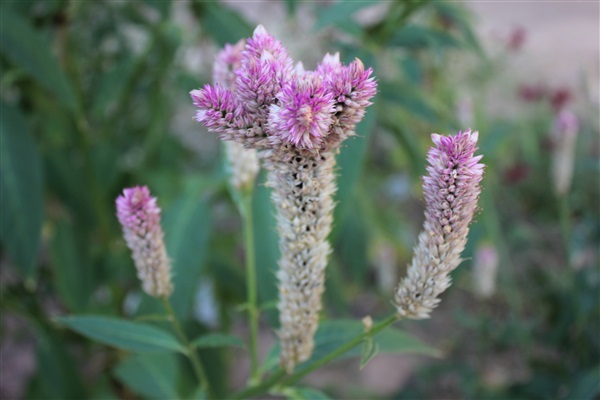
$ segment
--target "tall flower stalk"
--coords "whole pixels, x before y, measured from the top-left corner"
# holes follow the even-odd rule
[[[123,229],[123,234],[128,246],[131,250],[135,265],[144,291],[150,295],[158,298],[162,301],[173,328],[186,347],[186,352],[201,386],[206,394],[209,390],[209,384],[202,364],[195,350],[180,324],[169,301],[169,297],[173,290],[170,274],[171,270],[164,240],[164,235],[160,222],[161,211],[157,204],[157,199],[151,196],[149,189],[144,185],[124,189],[122,194],[116,200],[117,217]]]
[[[475,156],[478,133],[469,131],[452,136],[431,135],[435,146],[429,150],[427,159],[430,164],[427,168],[428,175],[423,178],[423,188],[425,195],[425,221],[406,277],[400,282],[395,295],[395,302],[398,313],[403,317],[418,319],[427,318],[440,301],[438,296],[451,285],[450,274],[462,261],[460,256],[466,244],[469,225],[477,209],[477,205],[484,166],[480,163],[481,155]]]
[[[242,144],[245,148],[256,149],[268,172],[268,184],[272,189],[272,198],[277,210],[277,225],[281,255],[277,276],[279,280],[279,308],[281,328],[278,333],[281,340],[280,364],[290,373],[295,365],[310,358],[314,345],[313,337],[317,327],[324,284],[325,269],[331,248],[327,238],[331,230],[334,203],[332,197],[336,190],[334,169],[336,156],[341,142],[354,134],[355,125],[361,120],[376,91],[371,69],[366,69],[358,59],[347,65],[340,64],[339,55],[327,54],[315,71],[306,71],[300,63],[295,67],[285,48],[261,26],[257,26],[252,38],[247,39],[239,67],[232,70],[235,75],[231,88],[216,83],[190,93],[198,109],[195,119],[219,134],[220,138]]]

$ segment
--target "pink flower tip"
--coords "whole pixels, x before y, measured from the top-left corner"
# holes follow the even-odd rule
[[[152,197],[149,190],[146,186],[137,186],[130,188],[123,189],[123,194],[117,197],[116,202],[117,216],[120,223],[123,227],[133,229],[144,223],[155,222],[157,223],[160,215],[160,209],[156,203],[156,198]]]

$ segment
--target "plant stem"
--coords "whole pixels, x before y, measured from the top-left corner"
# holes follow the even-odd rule
[[[188,357],[193,367],[195,373],[199,381],[200,386],[204,391],[208,398],[209,388],[209,382],[201,362],[196,352],[180,324],[168,299],[163,297],[162,300],[164,306],[175,331],[186,347]]]
[[[568,193],[563,193],[565,194],[560,195],[558,200],[559,204],[559,213],[561,228],[563,236],[564,244],[566,253],[567,265],[571,267],[571,236],[570,213],[570,207],[569,202]]]
[[[250,383],[252,384],[260,381],[260,372],[258,366],[258,342],[259,320],[259,311],[257,301],[257,286],[255,256],[254,235],[254,228],[252,214],[252,191],[247,191],[242,194],[241,214],[243,218],[246,262],[247,306],[249,319],[250,335],[250,346],[249,346],[251,366],[251,374]]]
[[[375,325],[369,330],[342,345],[325,356],[308,366],[307,368],[300,370],[284,379],[279,386],[285,387],[292,385],[315,370],[327,364],[360,344],[364,339],[374,336],[400,319],[400,317],[395,314],[383,320]],[[245,399],[253,396],[257,396],[267,392],[272,388],[276,386],[279,381],[285,376],[285,371],[279,367],[267,380],[256,386],[248,388],[232,396],[233,399]]]
[[[315,370],[327,364],[362,343],[364,339],[374,336],[400,319],[399,315],[394,314],[376,324],[377,325],[372,326],[370,330],[366,331],[360,335],[342,345],[327,355],[312,364],[308,367],[291,375],[281,383],[284,386],[288,386],[292,385]]]

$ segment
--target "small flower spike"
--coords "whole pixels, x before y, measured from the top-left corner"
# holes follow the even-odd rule
[[[117,217],[122,227],[124,239],[132,252],[132,257],[138,273],[138,278],[142,281],[143,290],[151,296],[167,298],[172,292],[173,288],[170,275],[170,263],[167,256],[164,240],[164,235],[160,223],[160,209],[156,203],[156,198],[150,196],[148,188],[144,186],[124,189],[123,193],[116,200]]]
[[[423,187],[425,195],[425,222],[406,276],[400,283],[395,295],[395,303],[400,316],[415,319],[426,319],[441,300],[437,297],[451,285],[450,274],[462,261],[460,257],[467,241],[468,227],[476,211],[484,165],[479,162],[482,156],[475,156],[478,133],[469,131],[452,136],[431,135],[436,147],[430,149],[427,158],[430,165],[427,168],[428,175],[423,178]]]

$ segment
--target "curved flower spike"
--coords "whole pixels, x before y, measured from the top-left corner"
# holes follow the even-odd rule
[[[436,147],[430,149],[427,158],[430,165],[426,168],[429,174],[422,179],[426,202],[424,227],[419,237],[407,275],[400,283],[395,293],[395,302],[398,313],[402,316],[415,319],[426,319],[441,300],[437,297],[451,285],[449,273],[461,263],[460,255],[466,244],[469,225],[476,211],[484,165],[479,162],[482,156],[475,156],[478,133],[468,131],[452,136],[431,135]]]

